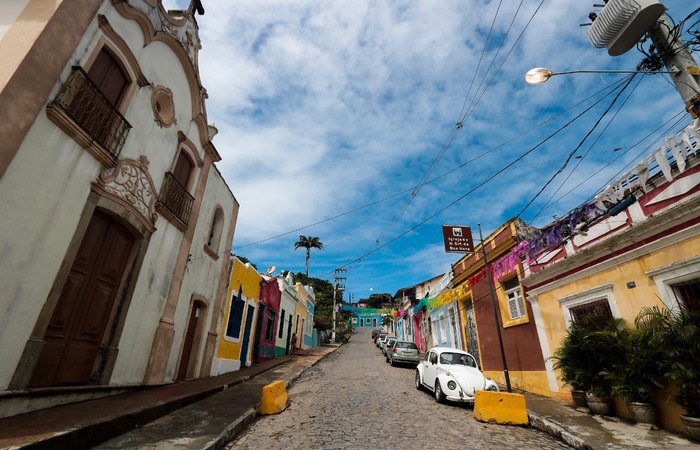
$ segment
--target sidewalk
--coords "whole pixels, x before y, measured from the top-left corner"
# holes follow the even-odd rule
[[[99,448],[168,448],[199,449],[220,448],[256,416],[261,399],[261,390],[264,385],[282,378],[289,386],[304,372],[339,346],[323,346],[308,350],[300,350],[293,356],[285,356],[255,364],[237,371],[215,377],[187,381],[156,388],[55,407],[6,418],[0,420],[0,449],[62,449],[71,450],[91,448],[99,444]]]
[[[661,429],[650,430],[649,426],[637,425],[629,421],[615,417],[592,415],[584,408],[576,408],[553,399],[525,392],[517,391],[526,396],[526,406],[531,427],[547,433],[557,438],[574,448],[583,450],[596,449],[670,449],[679,450],[683,449],[700,450],[700,444],[693,441],[680,434]]]
[[[0,448],[65,449],[95,448],[102,449],[144,448],[153,449],[220,449],[227,444],[255,418],[260,404],[262,386],[277,380],[284,380],[289,387],[309,368],[338,348],[338,346],[324,346],[256,364],[232,373],[205,379],[188,381],[157,388],[42,410],[0,420]],[[549,434],[577,449],[679,449],[700,450],[700,445],[678,434],[664,430],[651,430],[614,417],[593,416],[555,400],[521,391],[525,395],[531,426]]]

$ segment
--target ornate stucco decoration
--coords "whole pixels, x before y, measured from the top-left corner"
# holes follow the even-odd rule
[[[175,116],[175,108],[173,100],[173,94],[171,90],[164,86],[151,84],[150,87],[152,89],[151,104],[153,110],[155,122],[162,128],[165,127],[169,127],[173,124],[177,124],[177,120]]]
[[[115,168],[102,171],[98,178],[93,184],[93,189],[105,196],[109,197],[118,203],[135,213],[138,217],[151,232],[155,231],[155,223],[158,217],[155,211],[155,204],[157,197],[155,186],[148,170],[149,161],[145,155],[140,155],[138,160],[128,159],[119,160]]]

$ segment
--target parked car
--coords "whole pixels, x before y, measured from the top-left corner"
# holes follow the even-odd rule
[[[420,361],[419,349],[415,343],[410,341],[396,340],[391,347],[387,349],[386,356],[386,361],[390,363],[393,366],[399,363],[415,364],[417,365]]]
[[[387,349],[398,339],[395,337],[391,337],[386,338],[385,341],[382,346],[382,351],[385,356],[386,356],[387,352]]]
[[[446,400],[473,404],[476,390],[499,391],[498,386],[495,382],[485,377],[479,369],[476,359],[469,353],[456,349],[444,347],[433,347],[427,351],[424,357],[417,366],[415,376],[415,385],[416,389],[426,388],[432,391],[437,402],[442,404]]]
[[[373,341],[375,341],[377,337],[381,332],[381,330],[377,329],[376,329],[371,332],[371,337]]]
[[[379,348],[381,348],[381,344],[384,339],[388,334],[386,333],[380,333],[377,337],[375,341],[375,345]]]

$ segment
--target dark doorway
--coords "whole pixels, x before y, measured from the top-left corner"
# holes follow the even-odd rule
[[[102,341],[134,242],[134,238],[127,228],[105,213],[96,211],[90,221],[44,336],[44,344],[30,382],[30,386],[70,385],[86,384],[90,381],[98,351]]]
[[[264,335],[263,331],[265,311],[265,306],[261,303],[259,307],[257,322],[256,327],[254,343],[253,354],[252,360],[255,362],[259,361],[261,342]]]
[[[255,312],[255,307],[249,305],[247,310],[246,321],[241,349],[241,354],[240,359],[241,363],[241,367],[244,367],[247,360],[248,350],[249,345],[251,337],[250,335]]]
[[[194,302],[189,317],[182,352],[176,380],[183,380],[187,378],[187,372],[192,354],[192,350],[196,335],[201,308],[199,302]]]

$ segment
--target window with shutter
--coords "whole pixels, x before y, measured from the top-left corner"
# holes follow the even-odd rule
[[[240,332],[245,304],[240,296],[233,296],[232,298],[229,316],[227,326],[226,332],[226,336],[236,339],[240,338]]]
[[[504,282],[503,285],[508,303],[509,312],[511,320],[520,318],[526,316],[526,310],[523,297],[522,296],[518,278],[516,277]]]

